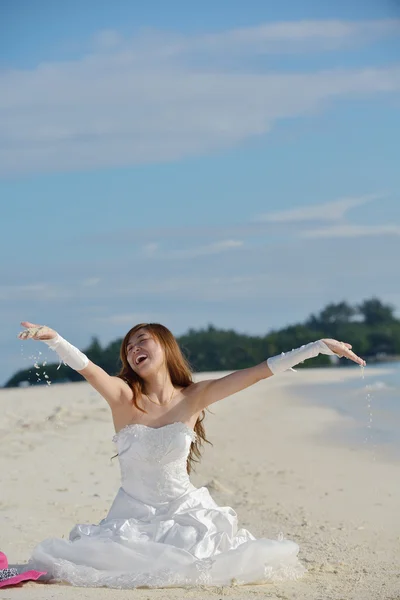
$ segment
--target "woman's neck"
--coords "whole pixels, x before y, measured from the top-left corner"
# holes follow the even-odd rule
[[[154,401],[155,401],[161,405],[166,404],[171,400],[171,396],[174,392],[174,387],[172,383],[170,378],[169,373],[160,373],[146,380],[145,381],[143,390],[145,395],[149,396]]]

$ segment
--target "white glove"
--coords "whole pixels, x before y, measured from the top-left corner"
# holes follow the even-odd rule
[[[285,371],[302,362],[307,359],[315,357],[321,354],[332,355],[336,355],[336,353],[329,349],[327,345],[321,340],[319,340],[302,346],[299,348],[286,353],[272,357],[267,360],[267,364],[269,368],[274,375]]]
[[[88,357],[75,347],[68,342],[58,334],[54,339],[43,340],[51,349],[55,351],[64,363],[76,371],[80,371],[87,367],[89,363]]]

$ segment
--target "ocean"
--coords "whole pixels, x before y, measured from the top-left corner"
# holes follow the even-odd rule
[[[333,426],[328,430],[324,432],[324,438],[355,447],[367,447],[378,451],[382,450],[396,459],[400,458],[400,362],[395,363],[383,363],[378,366],[366,366],[365,371],[365,378],[362,378],[362,370],[359,366],[349,367],[359,369],[361,375],[350,381],[339,381],[335,383],[299,386],[298,393],[308,403],[331,407],[346,418],[346,422]]]

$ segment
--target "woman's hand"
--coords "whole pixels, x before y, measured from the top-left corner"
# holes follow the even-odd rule
[[[21,323],[21,325],[26,328],[26,329],[18,334],[18,338],[22,340],[31,339],[43,341],[52,339],[57,336],[57,332],[49,327],[31,323],[26,321]]]
[[[328,347],[333,352],[340,357],[344,357],[349,359],[362,366],[366,366],[366,362],[355,354],[351,349],[353,345],[346,343],[342,342],[332,339],[321,339]]]

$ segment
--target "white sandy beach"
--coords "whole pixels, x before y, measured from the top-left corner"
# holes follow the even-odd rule
[[[207,436],[214,446],[205,446],[202,461],[192,479],[195,485],[207,485],[218,504],[232,506],[238,514],[240,524],[258,537],[276,538],[280,532],[301,545],[300,557],[309,571],[301,581],[273,585],[216,588],[119,590],[76,588],[65,585],[26,583],[23,587],[0,589],[0,599],[110,599],[241,598],[257,598],[309,600],[400,600],[400,470],[394,458],[373,448],[372,444],[348,446],[334,442],[326,433],[335,422],[348,426],[348,419],[327,408],[305,405],[296,393],[301,385],[358,377],[362,389],[370,376],[377,376],[382,369],[366,368],[366,381],[361,381],[359,369],[311,370],[288,373],[268,380],[212,406],[205,419]],[[75,523],[96,523],[104,517],[119,487],[118,460],[109,461],[116,451],[112,442],[113,428],[109,409],[105,401],[86,383],[0,391],[0,549],[7,554],[10,563],[26,562],[35,544],[48,537],[66,537]],[[206,373],[207,378],[223,375]]]

